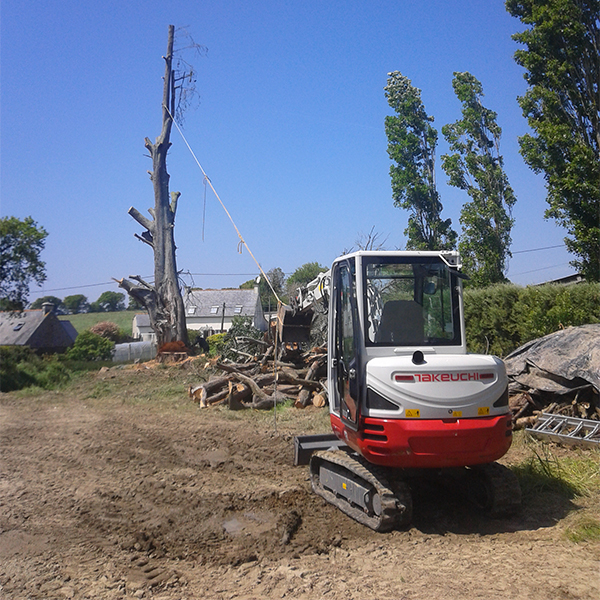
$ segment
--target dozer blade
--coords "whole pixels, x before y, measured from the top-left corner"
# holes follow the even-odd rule
[[[289,306],[281,304],[278,309],[277,318],[277,330],[279,339],[281,343],[293,342],[300,343],[309,341],[310,337],[311,324],[313,316],[313,310],[309,309],[302,312],[294,312]]]

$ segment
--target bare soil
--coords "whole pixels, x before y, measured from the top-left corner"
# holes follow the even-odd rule
[[[415,516],[411,529],[379,535],[359,525],[311,493],[305,467],[293,467],[293,435],[328,430],[325,409],[288,409],[278,415],[216,408],[200,410],[186,398],[186,385],[197,380],[198,373],[144,368],[117,370],[86,376],[63,392],[13,393],[0,395],[0,599],[95,599],[152,598],[161,600],[286,598],[303,599],[530,599],[598,599],[600,595],[599,567],[600,545],[596,542],[573,543],[565,537],[565,529],[586,513],[598,517],[598,498],[567,497],[549,493],[527,496],[521,515],[507,520],[490,520],[465,503],[456,492],[429,484],[415,487]],[[520,459],[517,447],[506,456],[508,463]]]

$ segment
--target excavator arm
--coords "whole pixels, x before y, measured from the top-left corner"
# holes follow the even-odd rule
[[[320,274],[313,280],[304,286],[297,289],[296,294],[291,300],[289,305],[281,304],[278,309],[277,320],[277,330],[280,343],[299,343],[309,341],[312,321],[315,311],[328,312],[331,272],[330,270]]]

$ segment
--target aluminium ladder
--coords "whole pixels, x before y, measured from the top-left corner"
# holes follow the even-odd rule
[[[579,445],[600,445],[600,421],[591,420],[546,413],[541,413],[538,418],[534,426],[525,430],[536,437],[549,438],[553,441],[563,443]]]

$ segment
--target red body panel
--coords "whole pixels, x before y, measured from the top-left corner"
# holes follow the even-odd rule
[[[388,419],[362,418],[358,432],[345,427],[338,415],[330,414],[331,424],[335,434],[370,462],[381,466],[401,468],[436,468],[461,467],[492,462],[503,456],[508,450],[512,441],[512,422],[509,414],[499,416],[464,419]]]

